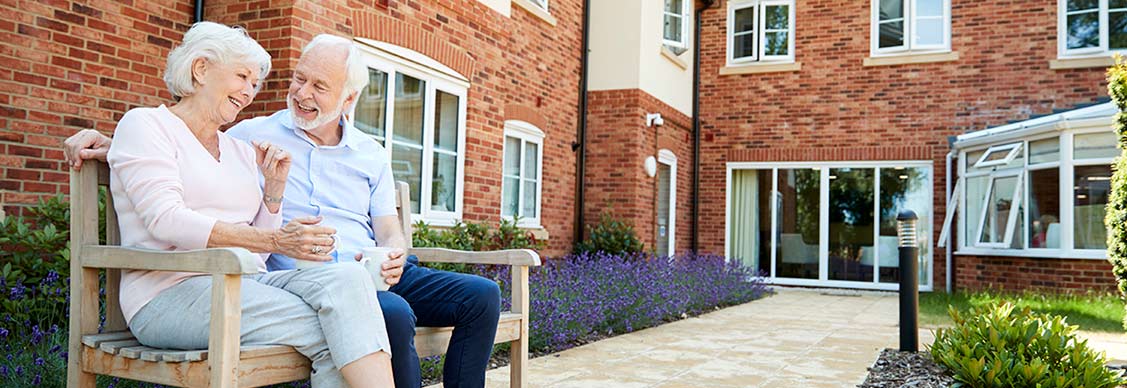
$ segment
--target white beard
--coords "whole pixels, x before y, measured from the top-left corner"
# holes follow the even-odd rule
[[[286,97],[287,107],[291,114],[293,122],[297,127],[303,130],[312,130],[333,121],[340,119],[343,110],[343,106],[345,98],[341,98],[336,105],[332,112],[326,112],[318,106],[318,115],[312,120],[306,120],[299,117],[296,113],[298,109],[294,102],[293,98]]]

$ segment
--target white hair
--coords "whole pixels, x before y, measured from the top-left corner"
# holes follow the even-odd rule
[[[196,60],[202,58],[213,64],[245,63],[259,68],[258,90],[260,89],[271,68],[271,57],[242,27],[231,27],[207,21],[194,24],[184,35],[182,43],[169,53],[164,79],[171,94],[178,99],[182,97],[190,96],[196,92],[196,81],[193,77],[192,68]]]
[[[347,45],[348,51],[348,55],[345,61],[346,67],[346,78],[340,98],[342,101],[349,95],[362,91],[369,84],[369,78],[368,69],[357,45],[350,40],[340,36],[329,34],[319,34],[312,39],[303,49],[302,54],[303,56],[316,47],[322,45]],[[344,107],[349,110],[352,107]]]

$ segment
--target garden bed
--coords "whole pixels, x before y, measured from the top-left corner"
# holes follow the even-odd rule
[[[927,352],[904,352],[893,349],[884,349],[878,358],[869,369],[869,374],[864,383],[858,386],[862,388],[897,388],[902,387],[925,388],[945,388],[951,386],[955,381],[944,367],[935,363]]]

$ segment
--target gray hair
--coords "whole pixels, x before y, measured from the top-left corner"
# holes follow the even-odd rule
[[[271,57],[258,43],[247,34],[246,30],[240,27],[231,27],[212,22],[200,22],[195,24],[185,33],[182,43],[169,53],[165,73],[163,78],[171,94],[178,99],[182,97],[190,96],[196,92],[196,85],[192,72],[192,66],[196,60],[202,58],[213,64],[244,63],[259,66],[258,90],[260,89],[271,68]]]
[[[360,92],[368,85],[369,81],[368,67],[364,62],[363,58],[357,45],[347,38],[330,34],[318,34],[303,48],[302,55],[304,55],[316,47],[322,45],[347,45],[348,49],[348,55],[345,62],[346,66],[346,78],[340,99],[343,100],[347,95]]]

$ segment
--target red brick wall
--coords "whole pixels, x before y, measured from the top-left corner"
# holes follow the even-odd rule
[[[1116,292],[1116,282],[1110,262],[1102,260],[1092,260],[1074,259],[1068,260],[1033,258],[957,256],[955,260],[955,284],[961,289],[980,290],[978,289],[1039,290],[1082,292],[1091,291],[1107,293]]]
[[[703,251],[724,252],[725,163],[746,152],[784,148],[776,160],[864,160],[877,158],[882,151],[858,151],[858,147],[874,150],[919,147],[930,150],[911,159],[933,161],[935,234],[937,240],[945,210],[945,155],[949,150],[948,137],[1091,102],[1106,94],[1103,69],[1050,70],[1049,61],[1056,58],[1057,14],[1055,1],[1023,2],[955,1],[952,10],[952,47],[960,59],[950,62],[868,67],[861,65],[870,52],[870,2],[850,0],[811,0],[798,2],[796,10],[796,61],[803,63],[800,71],[741,75],[718,75],[726,63],[726,1],[720,1],[703,15],[702,54],[702,188],[701,240]],[[1090,261],[1040,259],[1008,263],[1060,269]],[[935,249],[934,287],[944,289],[944,250]],[[977,259],[958,257],[959,262],[975,268]],[[1017,286],[1026,281],[1017,277],[1012,285]]]
[[[39,197],[66,191],[68,179],[59,147],[62,139],[83,128],[96,128],[105,132],[112,131],[118,118],[128,109],[140,105],[150,106],[166,102],[169,97],[161,77],[168,51],[180,39],[190,20],[191,2],[181,1],[176,3],[144,1],[122,3],[114,1],[40,1],[4,0],[0,3],[0,205],[10,214],[19,214],[23,205],[34,204]]]
[[[214,0],[206,2],[205,20],[244,25],[274,58],[274,68],[263,90],[242,117],[250,117],[282,109],[288,81],[302,46],[316,34],[325,32],[388,41],[420,52],[463,72],[471,84],[468,95],[464,218],[473,221],[495,221],[499,219],[503,133],[503,122],[510,117],[504,107],[514,105],[536,108],[545,131],[542,221],[550,236],[548,254],[555,255],[571,250],[574,221],[575,154],[570,147],[576,136],[582,0],[553,0],[551,12],[558,22],[554,27],[516,6],[508,18],[474,0],[405,0],[383,1],[335,0],[318,2]],[[43,194],[65,191],[66,178],[58,143],[77,130],[93,126],[109,133],[122,113],[133,106],[150,106],[170,101],[160,77],[169,48],[178,42],[191,20],[192,2],[183,0],[166,7],[167,2],[134,2],[132,7],[104,0],[47,2],[0,0],[0,103],[0,203],[11,211]]]
[[[692,151],[690,118],[640,89],[590,91],[587,140],[588,144],[585,218],[588,224],[597,223],[601,212],[606,211],[632,225],[648,250],[653,249],[656,237],[657,179],[646,175],[643,165],[645,159],[650,156],[656,157],[660,149],[670,149],[677,157],[676,253],[691,249],[691,207]],[[646,113],[661,113],[665,122],[664,126],[646,127]]]

